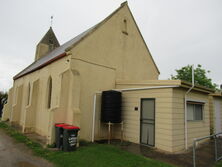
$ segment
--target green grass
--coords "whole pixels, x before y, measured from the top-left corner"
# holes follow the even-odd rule
[[[53,155],[54,156],[49,158],[49,160],[60,166],[69,167],[73,166],[73,164],[74,164],[79,167],[132,167],[170,167],[170,165],[157,161],[152,160],[144,157],[135,155],[121,150],[120,149],[113,146],[108,145],[96,144],[90,144],[89,146],[85,147],[81,147],[74,152],[66,153],[64,153],[58,152]]]
[[[76,151],[71,152],[53,151],[43,147],[38,143],[32,141],[28,138],[3,122],[0,122],[0,128],[4,129],[5,132],[19,142],[25,143],[36,155],[44,158],[50,161],[59,167],[74,167],[72,166],[79,167],[120,167],[173,167],[165,163],[147,158],[124,151],[116,147],[111,145],[101,144],[88,144],[84,146],[79,147]]]
[[[216,167],[222,167],[222,162],[220,161],[216,163],[215,166]]]

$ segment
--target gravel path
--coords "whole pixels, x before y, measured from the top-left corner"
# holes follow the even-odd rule
[[[39,157],[33,155],[32,151],[28,148],[22,143],[19,143],[17,142],[12,138],[7,135],[0,129],[0,167],[53,167],[53,165],[47,161]]]

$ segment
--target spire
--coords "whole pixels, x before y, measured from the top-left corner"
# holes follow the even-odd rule
[[[52,28],[51,26],[49,29],[42,39],[41,39],[36,48],[36,51],[35,60],[37,60],[42,57],[46,55],[50,52],[61,45],[59,43]]]
[[[45,43],[43,44],[51,45],[55,46],[55,48],[61,45],[59,43],[58,41],[52,28],[53,27],[50,27],[46,34],[44,36],[39,43]]]
[[[52,27],[53,23],[53,14],[50,19],[50,27]]]

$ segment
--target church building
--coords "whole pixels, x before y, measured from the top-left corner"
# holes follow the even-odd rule
[[[79,138],[89,141],[107,139],[107,126],[100,122],[101,92],[108,90],[114,90],[122,92],[123,139],[135,143],[149,145],[165,151],[174,152],[184,150],[186,146],[191,146],[193,138],[205,136],[210,134],[210,119],[209,100],[208,95],[215,91],[199,86],[195,86],[184,101],[185,93],[192,85],[183,81],[159,80],[158,79],[160,73],[144,40],[126,1],[120,7],[102,21],[69,41],[61,45],[57,39],[51,27],[37,45],[34,62],[14,77],[13,87],[9,90],[8,103],[4,106],[4,110],[2,120],[9,120],[11,124],[18,127],[24,133],[36,133],[44,137],[47,143],[51,144],[55,141],[54,132],[54,127],[55,123],[66,123],[80,127]],[[183,105],[197,105],[201,107],[200,114],[195,118],[189,116],[190,121],[184,126],[185,113]],[[120,125],[115,125],[112,129],[112,138],[120,139]],[[152,110],[150,122],[146,124],[142,117],[143,112]],[[193,114],[194,111],[188,111]]]

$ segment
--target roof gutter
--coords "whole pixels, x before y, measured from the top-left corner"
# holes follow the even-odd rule
[[[124,91],[128,91],[143,90],[155,89],[164,88],[171,88],[180,87],[180,85],[172,85],[168,86],[156,86],[148,87],[134,88],[119,89],[112,89],[112,90],[124,92]]]

